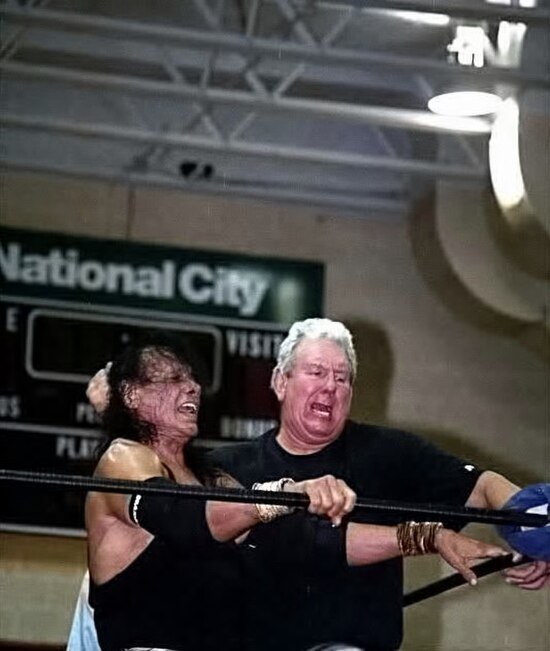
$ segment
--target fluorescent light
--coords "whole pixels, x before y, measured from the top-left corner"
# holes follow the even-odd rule
[[[489,92],[471,91],[458,91],[445,93],[432,97],[428,103],[428,108],[434,113],[447,116],[462,117],[466,117],[486,115],[497,111],[502,101],[499,96]]]
[[[519,147],[519,109],[517,103],[512,97],[504,102],[499,110],[493,125],[489,145],[489,161],[491,178],[495,195],[499,204],[504,210],[512,208],[520,204],[526,195],[525,187],[522,174]]]
[[[525,8],[533,8],[537,6],[537,0],[519,0],[519,6]],[[511,0],[485,0],[489,4],[512,5]]]
[[[392,12],[392,16],[420,24],[436,26],[447,26],[450,22],[450,16],[448,15],[438,13],[422,12],[403,10],[397,10]]]
[[[364,7],[361,11],[365,14],[373,14],[383,16],[391,16],[391,18],[396,18],[423,25],[440,26],[447,26],[451,21],[450,16],[445,14],[440,13],[424,12],[408,10],[392,10],[389,14],[387,9]]]

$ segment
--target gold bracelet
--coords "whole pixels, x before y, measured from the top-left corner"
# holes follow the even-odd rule
[[[262,523],[270,522],[278,517],[292,513],[296,509],[290,506],[269,504],[257,503],[255,505],[259,518]],[[285,485],[290,483],[295,484],[294,480],[290,478],[284,478],[274,481],[259,483],[254,483],[251,490],[274,491],[283,491]]]
[[[443,523],[439,522],[421,522],[409,521],[398,524],[396,532],[398,545],[401,553],[404,557],[428,554],[437,552],[436,539],[437,534],[443,527]]]

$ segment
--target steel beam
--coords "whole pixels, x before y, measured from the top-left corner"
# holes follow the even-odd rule
[[[477,68],[450,64],[441,61],[417,57],[391,55],[378,52],[340,48],[326,48],[264,38],[255,38],[219,31],[209,32],[168,26],[146,24],[141,22],[107,18],[98,16],[40,9],[28,10],[0,5],[0,16],[11,22],[37,27],[52,28],[74,32],[79,31],[132,40],[147,41],[165,45],[223,50],[278,59],[282,57],[286,60],[303,61],[324,66],[348,66],[366,69],[374,67],[426,74],[447,79],[460,79],[491,83],[498,82],[520,87],[531,86],[550,87],[550,79],[545,75],[533,74],[515,69],[500,67],[490,67]]]
[[[0,156],[0,168],[13,171],[53,174],[76,178],[88,178],[102,181],[115,182],[143,187],[163,187],[182,191],[202,193],[209,195],[218,195],[288,202],[298,204],[304,204],[311,208],[317,207],[330,208],[367,216],[371,213],[393,213],[400,217],[404,216],[408,208],[408,202],[404,200],[349,193],[345,195],[335,192],[331,193],[326,187],[322,190],[314,190],[306,191],[295,188],[278,188],[248,185],[244,183],[226,181],[221,183],[187,180],[177,176],[112,170],[110,171],[87,168],[80,168],[73,165],[43,164],[33,161],[21,161]]]
[[[462,18],[474,19],[476,20],[520,22],[527,24],[550,26],[550,11],[535,7],[530,8],[500,4],[490,4],[479,1],[475,4],[453,0],[321,0],[313,3],[320,7],[356,7],[364,10],[375,9],[389,11],[405,11],[427,13],[435,13]]]
[[[293,114],[312,115],[322,118],[345,120],[358,123],[366,123],[410,130],[443,133],[460,133],[470,135],[486,135],[490,133],[492,123],[482,118],[440,116],[426,111],[315,100],[262,96],[248,92],[206,88],[202,89],[185,85],[119,75],[90,72],[50,66],[27,64],[14,61],[0,62],[0,70],[5,75],[19,79],[30,78],[99,87],[122,91],[163,96],[179,97],[199,103],[224,104],[244,107],[246,110]]]
[[[116,125],[82,123],[67,120],[49,119],[2,113],[0,117],[0,124],[5,127],[54,133],[59,133],[80,137],[96,138],[134,142],[139,144],[158,145],[213,152],[221,154],[235,154],[254,157],[297,161],[306,163],[338,165],[359,169],[373,169],[419,176],[460,179],[473,181],[483,179],[486,174],[485,168],[476,168],[471,165],[451,165],[436,161],[401,158],[390,156],[378,156],[299,147],[285,146],[268,143],[237,141],[222,142],[202,136],[169,132],[156,132]]]

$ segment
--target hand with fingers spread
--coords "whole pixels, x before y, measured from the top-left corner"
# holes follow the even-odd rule
[[[330,475],[326,475],[318,478],[297,482],[284,488],[293,491],[306,493],[310,500],[308,511],[314,514],[327,516],[335,526],[339,526],[342,522],[342,518],[352,511],[356,502],[356,493],[342,480]]]
[[[86,393],[87,398],[99,416],[104,412],[108,404],[110,396],[108,375],[111,366],[111,362],[109,362],[92,377],[87,386]]]
[[[476,565],[478,561],[507,555],[509,552],[499,546],[483,542],[448,529],[442,528],[438,532],[435,538],[435,546],[438,552],[443,559],[463,576],[466,581],[471,585],[477,585],[477,578],[472,566]]]
[[[550,586],[550,562],[541,560],[537,560],[509,568],[504,571],[505,581],[510,584],[526,590],[536,590],[546,586]],[[517,561],[521,563],[521,556],[518,555]]]

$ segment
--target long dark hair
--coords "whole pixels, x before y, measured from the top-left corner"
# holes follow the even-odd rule
[[[106,439],[98,451],[101,455],[115,438],[123,438],[146,444],[152,443],[157,434],[154,424],[138,418],[134,410],[128,406],[127,395],[132,386],[141,385],[151,382],[155,364],[162,359],[169,361],[172,365],[194,376],[185,349],[174,340],[158,334],[150,334],[143,341],[129,345],[114,359],[108,374],[109,388],[110,392],[108,405],[102,415],[102,424]],[[214,484],[220,472],[209,463],[206,450],[192,443],[185,446],[185,463],[203,484]]]

